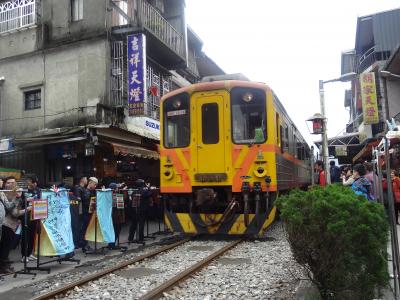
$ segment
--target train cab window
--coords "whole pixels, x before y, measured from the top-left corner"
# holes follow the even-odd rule
[[[264,90],[238,87],[231,90],[231,100],[232,134],[233,142],[237,144],[258,144],[263,143],[267,140],[266,131],[266,98]]]
[[[217,144],[219,141],[219,125],[218,104],[216,103],[208,103],[202,105],[202,140],[204,144]]]
[[[164,146],[167,148],[176,148],[185,147],[189,146],[190,140],[190,119],[189,114],[190,110],[189,101],[189,95],[185,93],[171,97],[165,100],[163,104],[164,132],[163,134],[164,138]]]

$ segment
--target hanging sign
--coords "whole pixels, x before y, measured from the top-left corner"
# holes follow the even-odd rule
[[[146,43],[146,36],[142,33],[137,34],[129,35],[127,37],[127,52],[128,66],[127,70],[128,86],[128,111],[130,116],[139,115],[144,115],[144,104],[146,101],[147,92],[146,85],[146,51],[145,47]]]
[[[363,114],[364,124],[367,125],[375,124],[379,123],[379,118],[376,92],[375,75],[372,71],[369,73],[364,73],[360,74],[360,83],[362,102]]]
[[[124,209],[124,195],[122,194],[116,194],[116,208],[119,209]]]
[[[347,156],[347,146],[335,146],[335,156]]]
[[[39,200],[34,200],[32,203],[32,220],[39,220],[46,219],[48,216],[48,203],[47,199],[37,199]]]

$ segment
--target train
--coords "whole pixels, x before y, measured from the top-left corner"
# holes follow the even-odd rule
[[[163,96],[160,103],[160,191],[164,201],[164,222],[171,231],[192,234],[214,234],[260,236],[274,221],[277,215],[277,210],[274,203],[279,194],[294,188],[307,187],[311,182],[311,155],[310,148],[292,121],[276,95],[268,85],[243,79],[237,74],[206,77],[201,82],[175,90]]]

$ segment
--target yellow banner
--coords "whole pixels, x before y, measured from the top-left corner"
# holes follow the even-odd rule
[[[379,118],[376,92],[375,75],[372,71],[371,73],[364,73],[360,74],[360,82],[361,90],[362,104],[364,124],[366,125],[375,124],[379,123]]]

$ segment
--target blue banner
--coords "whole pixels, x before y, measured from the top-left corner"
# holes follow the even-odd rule
[[[44,232],[41,233],[41,246],[40,252],[42,256],[64,255],[73,251],[74,251],[74,245],[71,227],[70,205],[69,201],[68,192],[64,189],[56,192],[50,191],[43,191],[41,199],[48,199],[48,217],[41,221]]]
[[[127,50],[128,66],[127,70],[128,86],[128,110],[130,116],[135,115],[144,115],[144,105],[146,98],[147,94],[146,87],[146,52],[145,48],[146,42],[146,38],[144,34],[140,33],[127,36]]]
[[[101,232],[104,242],[109,243],[115,243],[115,236],[112,219],[112,214],[113,196],[111,190],[106,190],[104,191],[97,191],[96,198],[96,211],[98,218],[98,224],[99,222]]]

